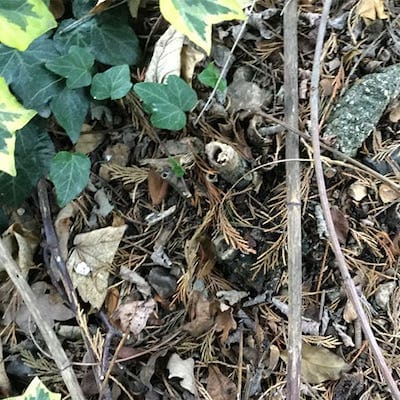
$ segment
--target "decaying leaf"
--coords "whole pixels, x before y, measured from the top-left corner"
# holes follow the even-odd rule
[[[75,314],[65,305],[63,303],[61,296],[56,292],[54,288],[45,282],[39,281],[32,284],[31,287],[37,298],[37,306],[41,312],[42,316],[46,319],[50,326],[54,326],[54,321],[65,321],[69,319],[74,318]],[[19,327],[24,331],[28,332],[29,331],[34,332],[36,329],[34,325],[32,326],[31,316],[30,312],[25,304],[22,304],[16,312],[14,320]],[[9,314],[6,314],[5,319],[9,320]]]
[[[103,132],[96,132],[92,131],[80,135],[78,141],[75,145],[75,150],[82,153],[87,154],[95,150],[104,140],[106,136]]]
[[[241,301],[243,299],[249,296],[249,292],[240,291],[234,290],[230,290],[228,291],[220,291],[216,293],[216,296],[222,300],[228,302],[229,305],[232,306],[237,303]]]
[[[373,21],[377,19],[387,19],[388,17],[384,10],[384,0],[360,0],[356,9],[357,14],[362,18],[366,18]]]
[[[115,312],[113,316],[113,320],[118,321],[121,329],[124,333],[128,331],[137,336],[145,327],[149,317],[154,311],[156,304],[153,299],[150,299],[146,301],[134,301],[128,302],[119,306]]]
[[[194,70],[197,64],[205,58],[205,54],[197,49],[191,45],[184,45],[182,49],[181,56],[181,74],[183,79],[191,85]]]
[[[347,300],[345,307],[343,311],[343,318],[347,323],[351,323],[352,322],[358,318],[357,314],[351,301],[349,300]]]
[[[151,296],[151,289],[149,284],[140,274],[135,271],[129,269],[129,268],[122,266],[120,269],[120,274],[121,278],[130,282],[136,285],[136,289],[142,294],[144,298],[147,298]]]
[[[33,257],[40,242],[38,236],[33,232],[16,223],[12,225],[5,231],[0,239],[9,251],[12,254],[21,271],[23,276],[26,277],[30,268],[34,266]],[[0,270],[4,268],[0,264]]]
[[[150,169],[148,175],[148,189],[152,204],[154,206],[160,205],[166,197],[169,185],[168,181],[163,179],[160,174],[152,169]]]
[[[108,227],[77,235],[74,240],[74,248],[67,262],[67,266],[74,286],[78,288],[79,293],[83,300],[90,303],[95,308],[100,309],[104,301],[107,294],[109,272],[110,266],[126,228],[126,225],[116,227]],[[91,268],[91,273],[85,276],[75,272],[76,266],[83,262]]]
[[[230,308],[227,310],[223,311],[219,311],[215,319],[215,328],[216,332],[222,332],[221,339],[222,343],[225,343],[231,330],[235,330],[237,328],[237,324],[233,316],[233,310],[234,309]]]
[[[212,313],[210,302],[202,293],[196,291],[192,293],[192,303],[195,307],[192,313],[191,322],[184,325],[183,329],[188,332],[194,337],[197,337],[204,333],[208,330],[213,326],[214,322],[213,311]]]
[[[344,372],[348,372],[352,367],[343,360],[343,359],[325,348],[310,345],[304,342],[302,344],[302,379],[309,384],[318,384],[330,380],[338,380]],[[288,358],[287,351],[281,352],[281,357],[286,363]]]
[[[384,183],[379,186],[379,196],[382,202],[386,204],[387,203],[392,203],[399,198],[400,194],[400,193],[395,190],[390,186]]]
[[[148,82],[154,82],[161,83],[165,82],[169,75],[173,75],[180,76],[181,70],[181,54],[184,38],[184,34],[177,32],[171,25],[156,43],[152,58],[146,72],[145,81]]]
[[[62,17],[64,13],[65,9],[64,5],[63,0],[50,0],[49,9],[53,15],[55,19],[58,19]]]
[[[213,400],[232,400],[236,399],[236,394],[237,388],[233,381],[221,373],[218,367],[214,365],[210,365],[208,369],[207,391]]]
[[[344,244],[346,243],[349,230],[349,224],[347,219],[343,212],[341,211],[336,207],[332,207],[330,211],[331,211],[331,214],[335,229],[338,239],[340,243]]]
[[[71,202],[61,209],[58,214],[54,223],[56,232],[58,238],[61,255],[65,261],[68,255],[68,243],[70,236],[72,222],[72,218],[75,216],[77,211],[73,203]]]
[[[353,199],[356,201],[360,201],[365,197],[366,197],[368,193],[366,185],[360,182],[356,181],[357,182],[352,183],[348,189],[348,195]]]
[[[175,378],[181,378],[180,383],[181,387],[187,390],[194,395],[197,395],[197,391],[195,383],[194,370],[194,362],[193,358],[189,358],[185,360],[181,358],[178,354],[175,353],[170,356],[167,366],[169,373],[168,379]]]

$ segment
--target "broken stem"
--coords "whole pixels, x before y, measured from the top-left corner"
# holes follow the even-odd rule
[[[314,58],[311,81],[311,95],[310,99],[311,113],[311,131],[313,150],[313,155],[315,162],[315,171],[320,199],[329,235],[331,247],[335,255],[338,266],[341,273],[344,285],[348,296],[351,301],[360,321],[364,333],[369,342],[373,354],[380,370],[388,385],[394,399],[400,400],[400,392],[388,366],[381,350],[375,338],[367,316],[363,308],[355,286],[346,264],[345,258],[340,246],[330,211],[329,201],[327,197],[320,151],[319,124],[319,96],[318,89],[320,74],[320,64],[322,53],[325,32],[331,4],[331,0],[325,0],[323,7],[323,11],[318,32],[317,41]]]
[[[288,325],[288,353],[287,376],[287,399],[292,400],[300,399],[301,363],[302,333],[302,256],[301,233],[301,192],[300,161],[287,161],[286,166],[286,182],[287,192],[286,196],[287,206],[288,264],[288,286],[289,302]],[[298,129],[298,73],[297,10],[298,4],[297,0],[287,0],[284,9],[284,81],[285,103],[285,119],[288,125]],[[299,137],[294,133],[290,131],[286,135],[286,148],[285,155],[286,159],[299,159]]]

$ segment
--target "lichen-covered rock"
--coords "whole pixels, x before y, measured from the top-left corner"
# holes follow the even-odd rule
[[[354,156],[365,140],[374,129],[388,105],[392,101],[400,94],[400,63],[386,68],[378,73],[369,74],[354,83],[337,102],[330,116],[323,136],[326,138],[332,136],[337,138],[337,145],[340,150],[347,155]]]

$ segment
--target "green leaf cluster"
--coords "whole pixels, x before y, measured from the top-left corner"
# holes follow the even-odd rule
[[[143,102],[145,108],[151,115],[150,121],[156,127],[171,130],[180,130],[185,126],[187,121],[185,112],[191,110],[195,105],[197,101],[197,96],[195,91],[182,79],[174,75],[170,75],[167,79],[166,84],[150,82],[138,83],[134,85],[134,90]]]
[[[130,24],[126,4],[94,16],[87,13],[97,2],[93,0],[72,0],[73,18],[62,21],[53,34],[43,34],[57,25],[43,0],[0,0],[0,78],[5,79],[5,87],[0,87],[0,94],[4,92],[12,105],[0,112],[0,145],[0,169],[9,173],[0,172],[0,204],[17,206],[29,195],[39,179],[49,173],[55,186],[59,204],[63,205],[79,194],[88,182],[91,162],[85,155],[62,152],[55,155],[54,148],[40,118],[36,118],[24,128],[14,133],[21,125],[10,131],[9,126],[16,126],[15,119],[23,120],[23,112],[26,108],[25,124],[36,112],[43,118],[53,117],[65,131],[72,143],[78,142],[81,129],[90,108],[101,105],[100,100],[118,99],[126,95],[132,86],[130,78],[129,66],[137,63],[140,58],[140,52],[138,40]],[[19,42],[6,40],[11,28],[19,35],[17,27],[30,31],[30,41]],[[17,99],[11,98],[10,89]],[[7,162],[8,168],[3,167]]]

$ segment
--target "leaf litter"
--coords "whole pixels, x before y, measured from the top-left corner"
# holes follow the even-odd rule
[[[213,64],[211,86],[222,69],[241,25],[238,21],[217,24],[209,57],[163,23],[153,24],[158,15],[151,6],[130,2],[146,52],[146,72],[130,70],[134,83],[141,85],[145,79],[159,85],[170,75],[181,76],[190,83],[198,99],[196,106],[191,90],[184,99],[160,86],[153,86],[168,96],[169,106],[187,123],[180,132],[153,128],[145,107],[132,92],[116,103],[107,103],[109,122],[85,121],[95,136],[84,148],[97,162],[92,165],[91,183],[82,196],[53,215],[61,251],[79,295],[80,313],[73,313],[56,293],[56,283],[45,270],[46,252],[38,249],[37,231],[24,242],[21,227],[29,232],[29,220],[14,212],[13,225],[1,240],[12,242],[14,256],[40,300],[39,307],[63,333],[76,327],[79,335],[69,333],[67,349],[71,361],[97,363],[107,369],[97,372],[76,366],[80,378],[93,383],[82,387],[99,392],[93,373],[111,377],[105,384],[116,399],[128,395],[140,398],[198,398],[222,400],[238,398],[238,391],[243,399],[286,399],[288,293],[286,224],[287,220],[284,168],[284,129],[257,115],[261,109],[278,118],[283,119],[282,2],[257,1],[254,12],[225,75],[228,95],[218,94],[196,126],[192,125],[212,91],[198,76]],[[348,3],[332,11],[327,34],[320,95],[322,139],[398,182],[399,165],[395,150],[399,142],[397,110],[398,85],[395,80],[400,58],[396,4],[368,0]],[[302,398],[350,399],[365,397],[390,399],[359,329],[358,318],[344,293],[328,243],[318,199],[309,147],[303,147],[301,181],[302,201],[303,305]],[[399,223],[398,193],[393,188],[327,152],[323,154],[328,196],[336,230],[354,279],[388,363],[397,375],[400,293],[398,289]],[[15,290],[4,277],[0,290],[2,301],[5,370],[13,382],[15,376],[24,376],[24,363],[19,361],[17,372],[10,367],[20,345],[38,356],[31,359],[36,376],[45,376],[38,360],[43,358],[40,334],[30,326],[29,317]],[[322,8],[317,4],[303,4],[299,7],[301,94],[300,129],[308,130],[311,62]],[[59,379],[48,384],[52,391],[66,393]],[[27,203],[25,212],[38,222],[39,211]],[[21,393],[28,383],[26,374],[22,385],[13,388]],[[185,118],[175,107],[184,104]],[[9,238],[13,230],[21,236]]]

